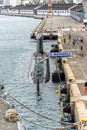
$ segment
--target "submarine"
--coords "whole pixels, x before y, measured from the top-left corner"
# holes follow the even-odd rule
[[[36,46],[36,51],[37,52],[33,53],[33,57],[32,57],[30,65],[29,80],[31,82],[34,84],[36,84],[38,93],[39,91],[39,87],[41,83],[47,83],[49,81],[50,77],[50,71],[49,58],[48,54],[43,50],[43,36],[39,34],[38,34],[36,38],[37,45]]]

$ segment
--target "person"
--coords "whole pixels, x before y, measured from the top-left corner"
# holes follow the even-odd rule
[[[69,40],[71,40],[71,34],[69,34]]]
[[[66,43],[65,35],[63,35],[64,43]]]
[[[75,39],[72,41],[73,45],[74,47],[76,43],[76,39]]]
[[[86,94],[87,92],[87,82],[85,82],[84,87],[84,94]]]
[[[80,42],[83,43],[83,37],[80,37]]]
[[[70,44],[70,39],[67,39],[66,43],[67,41],[67,44]]]
[[[80,48],[81,55],[82,57],[84,53],[83,52],[83,45],[81,45]]]
[[[80,48],[81,52],[83,50],[83,46],[81,44]]]

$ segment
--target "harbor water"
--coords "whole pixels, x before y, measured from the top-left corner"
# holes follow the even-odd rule
[[[37,95],[36,86],[35,84],[31,84],[29,80],[28,74],[30,66],[30,62],[33,54],[36,50],[36,42],[38,41],[32,40],[30,39],[30,35],[35,28],[39,24],[41,20],[36,19],[32,18],[24,17],[4,16],[0,16],[0,82],[5,86],[5,90],[18,100],[32,109],[37,112],[43,114],[59,121],[60,122],[61,120],[61,116],[59,100],[59,94],[56,94],[55,90],[57,86],[57,84],[53,84],[51,80],[46,84],[45,83],[41,84],[40,85],[40,96]],[[16,104],[13,100],[12,102],[16,105],[18,112],[26,118],[33,122],[44,125],[44,126],[57,127],[61,127],[60,123],[56,123],[36,115],[35,114],[28,111],[18,104]],[[25,124],[28,129],[29,130],[46,130],[46,128],[44,128],[37,126],[25,121]],[[49,53],[50,48],[51,50],[51,45],[57,41],[44,41],[44,48],[47,53]],[[55,68],[55,63],[53,59],[50,59],[51,75]]]

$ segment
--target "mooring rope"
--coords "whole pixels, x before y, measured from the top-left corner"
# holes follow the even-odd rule
[[[59,123],[62,123],[58,121],[49,117],[39,113],[31,109],[19,101],[8,93],[7,94],[8,96],[22,106],[29,111],[33,112],[34,113],[39,116],[52,121]],[[59,130],[71,128],[79,124],[80,123],[82,122],[81,121],[74,123],[70,123],[69,125],[64,127],[65,128],[59,129],[61,128],[52,128],[55,130]],[[48,126],[47,126],[48,128],[50,127]],[[33,124],[35,124],[34,122]],[[27,119],[26,118],[26,120],[27,120]],[[32,124],[32,121],[31,122]],[[64,121],[64,123],[65,123],[65,122]],[[37,123],[36,122],[36,124],[37,124]],[[40,124],[40,126],[41,126],[41,125]]]
[[[81,121],[74,123],[72,124],[74,125],[70,125],[63,127],[58,127],[60,128],[56,127],[44,126],[44,125],[36,123],[32,121],[29,121],[31,120],[24,118],[21,114],[21,118],[30,123],[43,128],[55,130],[62,130],[69,129],[75,126],[76,126],[81,123]]]
[[[83,130],[84,124],[81,125],[81,130]]]
[[[29,121],[31,120],[24,118],[21,114],[21,118],[30,123],[43,128],[55,130],[57,129],[58,130],[62,130],[64,128],[58,128],[47,126],[45,126],[41,124],[36,123],[32,121]]]
[[[34,113],[39,116],[47,119],[55,122],[60,123],[60,122],[55,119],[53,119],[47,116],[37,112],[33,110],[29,107],[28,107],[19,101],[8,93],[7,94],[8,96],[19,104],[29,111],[32,111],[30,112]]]

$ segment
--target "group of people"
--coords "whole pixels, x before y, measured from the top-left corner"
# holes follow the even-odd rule
[[[64,41],[62,41],[66,44],[68,44],[72,43],[74,47],[75,46],[76,46],[77,43],[81,43],[80,48],[81,51],[83,51],[83,44],[84,40],[83,36],[81,36],[76,39],[74,37],[73,41],[72,38],[71,34],[69,34],[67,40],[64,35],[63,37]]]
[[[80,48],[79,48],[81,52],[82,55],[83,53],[83,44],[84,40],[83,36],[81,36],[77,38],[72,40],[72,37],[70,33],[68,36],[68,39],[66,40],[65,36],[63,37],[65,45],[66,44],[70,44],[71,42],[73,46],[76,46],[76,44],[80,44]],[[84,83],[84,87],[83,90],[84,94],[87,94],[87,82]]]

